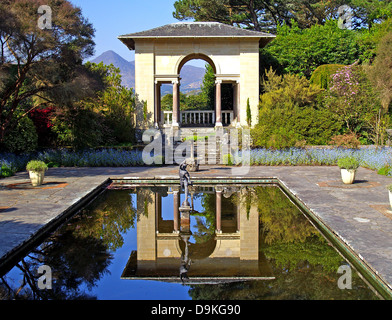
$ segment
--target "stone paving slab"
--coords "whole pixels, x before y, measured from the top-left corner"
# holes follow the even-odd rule
[[[392,182],[392,178],[379,175],[375,172],[364,168],[359,168],[356,178],[357,182],[352,185],[342,185],[339,168],[332,166],[255,166],[241,175],[236,168],[220,166],[201,166],[199,172],[191,172],[191,179],[216,177],[227,178],[235,177],[244,178],[277,178],[324,223],[331,229],[375,271],[392,289],[392,211],[390,207],[386,185]],[[15,249],[28,241],[48,224],[57,218],[72,205],[76,205],[79,201],[109,179],[137,178],[178,179],[178,166],[166,166],[164,167],[88,168],[50,168],[46,175],[44,186],[33,188],[28,186],[28,173],[21,172],[12,177],[0,180],[0,265]]]

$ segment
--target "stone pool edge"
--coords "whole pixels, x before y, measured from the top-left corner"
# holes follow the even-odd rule
[[[374,281],[381,285],[375,287],[384,291],[383,297],[387,299],[392,299],[392,294],[391,285],[379,274],[375,268],[362,257],[360,253],[347,242],[344,237],[334,230],[316,211],[312,209],[312,204],[306,203],[295,190],[282,180],[276,176],[266,177],[239,177],[218,176],[204,178],[192,177],[192,181],[196,182],[201,181],[205,183],[215,183],[219,181],[221,183],[254,183],[275,184],[279,186],[294,202],[298,206],[312,219],[319,224],[318,228],[322,227],[336,239],[338,244],[343,245],[343,251],[353,258],[354,264],[358,263],[359,268],[364,268],[365,272],[360,272],[371,276],[370,282]],[[97,183],[91,190],[86,190],[80,198],[54,217],[44,223],[45,224],[33,233],[21,243],[4,254],[0,259],[0,271],[13,263],[17,262],[19,258],[23,257],[24,253],[38,243],[50,232],[66,221],[67,217],[71,216],[85,206],[115,181],[131,181],[136,184],[138,180],[149,182],[157,180],[161,183],[166,182],[179,184],[179,178],[175,175],[150,175],[143,177],[130,177],[114,178],[120,174],[113,174],[113,178],[107,177],[111,174],[100,174]]]
[[[383,279],[381,275],[350,245],[348,241],[325,222],[324,219],[303,200],[300,197],[296,192],[290,189],[282,180],[277,177],[264,177],[260,178],[256,177],[252,178],[236,177],[229,178],[216,176],[218,177],[198,178],[191,178],[195,184],[214,184],[218,183],[225,184],[272,184],[278,186],[285,194],[297,207],[302,212],[306,215],[311,222],[333,245],[337,247],[339,253],[348,260],[351,265],[363,276],[365,281],[379,293],[385,299],[392,300],[392,286],[387,281]],[[142,184],[146,185],[153,184],[178,184],[180,179],[168,176],[155,176],[153,177],[125,177],[121,179],[112,179],[112,184],[117,184],[118,187],[128,187],[137,184]]]

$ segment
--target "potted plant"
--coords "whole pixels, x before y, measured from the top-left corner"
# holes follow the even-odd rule
[[[389,184],[387,187],[389,195],[389,200],[391,208],[392,208],[392,184]]]
[[[355,178],[356,171],[359,166],[359,162],[353,157],[346,157],[339,159],[337,164],[341,170],[341,175],[343,183],[347,184],[351,184],[354,182]]]
[[[44,180],[45,171],[49,168],[47,166],[43,161],[37,160],[33,160],[29,161],[26,167],[26,169],[29,173],[29,175],[31,182],[33,186],[38,186],[42,184]]]

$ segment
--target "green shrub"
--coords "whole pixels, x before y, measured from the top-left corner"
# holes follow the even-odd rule
[[[358,160],[353,157],[343,157],[345,158],[341,158],[337,161],[337,165],[342,169],[354,170],[358,168],[360,164],[359,164]]]
[[[246,115],[247,113],[247,122],[248,126],[251,126],[251,110],[249,101],[249,97],[247,100]]]
[[[49,168],[48,167],[45,163],[45,162],[38,160],[32,160],[27,163],[26,168],[27,171],[33,171],[38,172],[45,171]]]
[[[322,65],[316,68],[312,74],[310,81],[311,84],[315,84],[324,89],[328,89],[331,81],[331,75],[335,74],[340,68],[344,67],[344,65],[338,64],[329,64],[325,65]]]
[[[31,152],[36,150],[38,146],[38,135],[36,129],[33,122],[29,117],[25,116],[19,120],[17,125],[6,134],[4,141],[4,145],[7,151],[14,153],[27,152]]]
[[[392,184],[388,184],[390,185],[387,185],[387,189],[392,192]]]
[[[0,177],[9,177],[13,175],[13,171],[8,166],[4,165],[3,164],[0,168]]]
[[[103,131],[104,135],[102,136],[102,140],[104,145],[118,144],[126,143],[130,144],[134,144],[135,140],[134,138],[135,134],[133,126],[131,117],[123,114],[115,114],[113,113],[106,116],[102,126],[105,130]]]
[[[53,168],[51,167],[56,168],[60,167],[60,164],[56,162],[50,162],[47,164],[48,168]]]
[[[223,164],[231,166],[232,164],[233,166],[233,158],[231,154],[226,154],[222,156],[223,160],[222,158],[223,161]]]
[[[391,173],[391,169],[392,169],[390,165],[386,165],[382,167],[383,168],[378,169],[377,173],[381,175],[389,176]]]
[[[296,107],[292,108],[277,108],[270,110],[266,109],[260,110],[259,123],[251,131],[252,140],[254,146],[279,149],[292,146],[303,145],[305,140],[307,145],[323,145],[328,143],[332,136],[336,135],[340,127],[340,123],[335,121],[329,111],[324,109],[316,109],[311,107],[305,108]]]
[[[60,116],[56,117],[53,121],[53,131],[58,135],[57,143],[61,146],[71,146],[76,149],[81,149],[92,148],[104,145],[109,145],[115,143],[114,139],[112,138],[113,132],[105,123],[105,119],[103,115],[92,110],[77,108],[68,110]]]
[[[266,73],[266,78],[263,83],[265,93],[261,96],[259,108],[259,123],[251,131],[253,146],[279,149],[299,145],[303,146],[305,141],[310,145],[319,145],[328,143],[332,136],[337,134],[341,127],[341,123],[336,121],[332,113],[320,103],[323,91],[320,87],[311,84],[305,77],[301,77],[297,75],[290,75],[278,76],[272,69]]]

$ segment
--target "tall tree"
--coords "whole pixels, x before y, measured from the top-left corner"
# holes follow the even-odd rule
[[[177,0],[174,4],[175,10],[172,15],[177,19],[181,20],[192,19],[196,21],[215,21],[258,31],[267,31],[274,32],[279,25],[285,24],[291,26],[294,20],[300,28],[307,28],[316,24],[323,24],[327,21],[333,19],[338,19],[341,13],[339,8],[344,5],[348,5],[350,8],[348,14],[353,28],[371,27],[374,23],[378,23],[392,15],[392,0],[381,1],[377,0]]]
[[[381,40],[378,46],[377,50],[377,54],[373,64],[369,69],[369,72],[372,83],[374,84],[379,94],[384,111],[387,113],[392,102],[392,59],[391,55],[392,47],[392,31],[384,36]]]
[[[75,7],[68,0],[2,0],[0,4],[0,144],[3,142],[6,132],[17,125],[18,121],[43,102],[51,101],[57,104],[67,104],[95,91],[91,88],[91,75],[82,64],[83,59],[92,55],[94,46],[93,38],[94,30],[91,24],[83,17],[80,9]],[[30,100],[32,103],[23,103]]]
[[[175,11],[172,16],[180,20],[193,19],[196,21],[216,21],[258,31],[267,31],[274,32],[279,25],[285,24],[291,26],[292,21],[296,21],[300,28],[305,28],[317,24],[324,24],[327,20],[337,18],[339,6],[347,3],[347,1],[341,0],[315,1],[315,0],[254,0],[177,0],[174,4]]]
[[[392,0],[352,0],[348,1],[348,5],[352,8],[353,20],[353,27],[360,28],[365,27],[369,29],[375,24],[377,24],[383,21],[392,16]]]
[[[304,75],[309,79],[315,69],[321,65],[326,64],[340,64],[347,65],[353,63],[360,58],[362,51],[366,48],[359,48],[357,44],[357,34],[351,30],[344,29],[340,29],[335,21],[329,21],[323,25],[315,25],[310,28],[300,29],[295,22],[292,27],[284,26],[278,28],[277,37],[269,45],[262,49],[261,61],[260,65],[262,73],[271,66],[281,73],[287,73]]]
[[[178,0],[174,3],[175,11],[172,16],[180,20],[193,19],[196,21],[215,21],[258,31],[274,31],[277,24],[284,22],[290,23],[291,15],[287,8],[286,1],[279,0],[275,1],[247,0]]]

